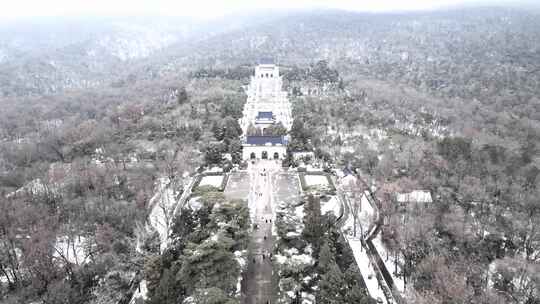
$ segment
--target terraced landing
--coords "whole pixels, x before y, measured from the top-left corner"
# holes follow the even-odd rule
[[[292,173],[289,173],[281,171],[281,172],[276,173],[273,182],[274,196],[274,200],[277,205],[283,202],[288,203],[295,205],[300,202],[300,197],[301,191],[298,176],[296,172]]]
[[[228,181],[224,191],[225,196],[229,199],[241,199],[248,200],[250,192],[251,186],[251,182],[250,175],[246,172],[231,172]]]

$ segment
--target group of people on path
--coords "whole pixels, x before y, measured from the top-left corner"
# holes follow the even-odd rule
[[[269,261],[272,261],[272,253],[267,251],[264,251],[261,256],[262,256],[262,258],[263,262],[266,258],[267,256]],[[253,262],[255,265],[256,261],[256,258],[253,258]]]
[[[272,259],[272,253],[267,250],[264,250],[261,256],[263,261],[268,257],[269,261],[273,260]],[[264,219],[266,224],[272,223],[272,219],[267,219],[263,217],[261,218]],[[265,234],[263,237],[263,238],[265,242],[268,240],[268,236]],[[253,228],[257,229],[259,228],[259,224],[255,224]],[[256,259],[254,257],[253,259],[253,263],[256,263]]]
[[[263,263],[268,257],[268,261],[272,261],[272,253],[265,249],[264,249],[261,254],[262,260]],[[256,189],[254,189],[255,195],[257,197],[261,197],[263,196],[263,192],[261,190],[261,186],[257,185]],[[263,215],[261,218],[262,219],[260,223],[263,225],[267,226],[267,225],[272,223],[272,219],[265,218]],[[266,181],[268,177],[267,176],[266,170],[267,169],[263,168],[263,173],[260,173],[260,176],[263,176],[264,180],[265,181]],[[265,233],[263,237],[265,244],[269,239],[266,233]],[[258,229],[259,227],[259,223],[255,223],[253,228]],[[257,261],[256,257],[253,257],[253,262],[255,265]],[[269,304],[271,304],[270,300],[268,300],[264,303]],[[264,220],[264,223],[262,223],[262,220]]]

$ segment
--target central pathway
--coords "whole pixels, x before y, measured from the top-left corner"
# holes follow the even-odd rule
[[[272,223],[273,219],[273,195],[272,180],[276,172],[280,170],[280,163],[272,160],[261,160],[249,165],[249,171],[251,183],[249,198],[249,205],[252,223],[258,226],[258,228],[254,228],[249,245],[250,257],[249,257],[243,293],[243,304],[262,304],[273,303],[274,295],[272,262],[270,256],[273,249]]]

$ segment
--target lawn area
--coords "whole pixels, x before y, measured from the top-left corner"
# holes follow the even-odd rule
[[[332,180],[329,174],[322,172],[302,172],[298,174],[300,178],[301,187],[303,191],[317,191],[323,193],[334,195],[336,190]]]
[[[229,177],[224,193],[227,199],[241,199],[248,200],[249,193],[250,187],[250,177],[248,173],[244,172],[231,172]]]
[[[339,201],[337,197],[335,196],[331,196],[326,198],[321,199],[321,212],[322,214],[326,214],[328,212],[333,213],[336,217],[340,217],[341,215],[341,206]]]
[[[296,205],[300,202],[300,186],[299,182],[298,175],[291,173],[280,173],[276,175],[274,182],[273,189],[275,189],[274,197],[274,201],[276,204],[285,203]]]
[[[193,187],[193,192],[196,193],[200,190],[210,188],[215,189],[215,191],[223,192],[228,182],[229,175],[221,172],[205,172],[198,176],[196,181]]]
[[[207,186],[205,185],[212,186],[218,188],[219,188],[222,186],[223,180],[223,175],[206,175],[208,176],[203,176],[199,184],[199,186]]]
[[[308,187],[311,186],[328,186],[329,184],[327,177],[324,175],[305,175],[306,184]]]

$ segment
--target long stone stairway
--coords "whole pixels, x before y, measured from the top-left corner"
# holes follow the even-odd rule
[[[274,239],[272,235],[272,222],[273,214],[272,201],[273,185],[272,180],[277,169],[271,166],[274,162],[272,161],[259,161],[249,167],[251,182],[251,186],[249,198],[249,206],[253,224],[257,226],[254,230],[252,234],[249,246],[249,255],[247,271],[244,275],[244,282],[242,286],[242,304],[261,304],[272,303],[275,298],[275,287],[273,283],[273,275],[272,262],[270,258],[274,243]]]

